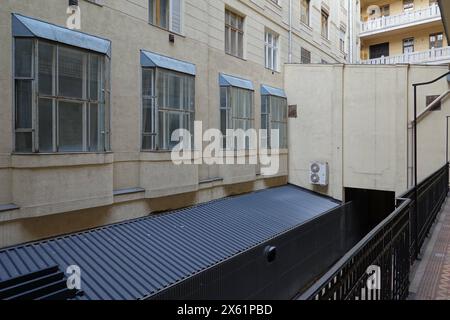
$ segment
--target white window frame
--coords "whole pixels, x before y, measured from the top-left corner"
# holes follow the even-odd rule
[[[245,24],[246,20],[245,16],[235,12],[229,8],[225,8],[225,28],[224,41],[225,53],[230,55],[241,59],[245,59]],[[235,23],[238,25],[233,25],[228,22],[228,15],[236,20],[234,21],[241,21],[241,27],[239,27],[239,23]],[[235,34],[236,47],[235,48],[236,52],[233,52],[231,44],[232,34]],[[240,39],[242,39],[242,43],[240,45]]]
[[[145,152],[160,151],[170,151],[172,146],[170,146],[171,138],[167,134],[167,123],[169,115],[176,113],[180,115],[180,122],[179,129],[183,128],[183,122],[188,127],[187,129],[191,134],[191,141],[193,144],[194,131],[195,109],[195,76],[160,68],[150,68],[144,67],[142,71],[141,81],[143,86],[144,71],[152,71],[152,81],[150,90],[151,94],[146,96],[142,87],[141,96],[142,105],[141,140],[141,150]],[[182,83],[180,87],[179,97],[180,101],[184,101],[185,88],[184,86],[187,79],[193,81],[192,94],[192,107],[177,108],[173,106],[169,106],[166,100],[167,96],[164,94],[162,96],[163,104],[159,102],[161,95],[159,85],[161,78],[164,74],[179,76]],[[144,110],[145,100],[149,100],[151,105],[152,119],[150,124],[151,128],[150,132],[145,132],[145,125]],[[144,147],[144,137],[154,137],[148,148]],[[163,119],[164,127],[160,127],[160,115]],[[163,92],[165,93],[169,89],[164,87]]]
[[[270,70],[278,72],[279,71],[280,47],[279,43],[280,39],[278,34],[266,28],[265,35],[265,67]]]
[[[156,9],[155,10],[156,2],[161,0],[148,0],[148,18],[149,24],[168,31],[174,33],[182,35],[184,34],[184,24],[185,0],[168,0],[167,27],[161,26],[161,24],[157,24],[154,20],[155,16],[152,16],[152,11],[155,15]],[[180,21],[178,31],[174,26],[174,14],[173,10],[175,1],[179,2],[179,6],[180,10],[179,17]],[[153,11],[152,9],[153,6]]]
[[[329,40],[329,25],[330,23],[329,18],[330,16],[328,11],[322,8],[321,11],[321,34],[324,39]],[[324,26],[323,20],[324,22],[324,17],[326,17],[325,22],[326,20],[326,26]]]
[[[300,21],[304,24],[308,26],[310,26],[311,22],[311,1],[309,0],[299,0],[301,1],[300,6],[301,13],[300,16]],[[304,11],[303,3],[301,2],[306,1],[307,3],[307,7],[306,12],[302,12]],[[303,17],[307,18],[306,19],[306,21],[303,20]]]
[[[32,117],[31,124],[32,128],[26,129],[16,128],[15,120],[13,126],[15,134],[13,140],[14,152],[26,154],[32,153],[41,154],[92,153],[105,153],[111,150],[110,136],[111,132],[110,101],[110,58],[103,54],[89,51],[81,48],[34,38],[13,38],[13,64],[14,68],[13,77],[13,108],[14,120],[17,115],[16,104],[16,82],[22,80],[31,81],[32,98],[31,111]],[[78,98],[61,96],[59,92],[59,52],[62,48],[76,51],[84,53],[87,58],[83,63],[83,94],[82,98]],[[76,103],[81,105],[82,109],[82,146],[80,150],[75,150],[71,151],[65,150],[60,146],[59,105],[60,102]],[[53,46],[54,55],[52,59],[52,94],[39,93],[39,43],[49,44]],[[40,151],[39,136],[39,100],[52,100],[52,150]],[[31,77],[16,77],[15,67],[16,39],[27,39],[33,43],[32,56]],[[92,101],[89,93],[90,87],[88,84],[90,77],[90,60],[92,56],[103,57],[100,66],[101,83],[99,88],[98,99]],[[97,144],[101,143],[102,149],[90,150],[90,115],[88,115],[92,104],[96,104],[98,109],[97,120],[100,121],[98,117],[102,112],[104,121],[102,124],[98,123],[99,137]],[[16,139],[16,133],[30,133],[32,137],[31,151],[21,151],[17,150]]]
[[[227,150],[231,150],[231,146],[227,146],[227,138],[226,134],[228,129],[234,130],[243,128],[238,128],[234,125],[236,121],[240,121],[249,124],[247,130],[254,127],[255,116],[254,105],[254,91],[237,87],[229,86],[220,87],[220,117],[221,131],[223,135],[223,147]],[[241,93],[250,94],[250,103],[249,110],[247,110],[248,117],[237,117],[238,111],[234,108],[242,108],[242,106],[237,105],[234,100],[235,95],[232,92],[232,90],[239,90]],[[249,145],[246,143],[245,149],[249,150]],[[225,121],[225,127],[222,126],[224,119]],[[225,119],[221,118],[225,116]]]
[[[267,143],[266,146],[268,150],[273,148],[271,132],[274,128],[274,124],[276,123],[285,125],[284,136],[280,131],[279,139],[281,140],[283,136],[285,141],[279,141],[279,149],[288,149],[288,140],[287,142],[288,134],[288,127],[287,129],[288,122],[287,111],[288,107],[286,98],[270,95],[261,95],[261,104],[265,104],[265,109],[261,106],[261,128],[266,127],[267,133],[266,139]],[[273,104],[274,100],[278,100],[283,101],[284,105],[284,110],[281,110],[284,116],[282,120],[277,120],[273,115]],[[264,122],[264,117],[267,119]]]

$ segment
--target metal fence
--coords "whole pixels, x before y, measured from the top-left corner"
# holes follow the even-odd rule
[[[418,211],[415,210],[415,190],[408,190],[403,197],[398,199],[397,209],[354,247],[318,281],[297,299],[301,300],[401,300],[406,299],[409,293],[409,286],[410,266],[417,256],[424,241],[444,202],[449,190],[449,168],[447,164],[420,184],[418,188]]]
[[[315,218],[269,240],[228,259],[219,264],[207,269],[202,272],[166,289],[159,293],[143,298],[147,300],[243,300],[247,299],[260,300],[279,300],[292,299],[298,292],[299,288],[307,288],[313,279],[316,279],[329,269],[332,265],[358,242],[364,232],[358,214],[353,207],[353,203],[349,202],[322,214]],[[267,253],[271,248],[277,251],[273,261],[269,262]]]
[[[410,222],[411,226],[410,243],[410,249],[411,263],[413,263],[417,258],[428,234],[437,216],[448,193],[449,175],[449,166],[445,165],[439,170],[428,177],[418,186],[418,203],[417,214],[416,216],[415,204],[415,190],[413,187],[400,197],[403,198],[407,198],[411,200]]]

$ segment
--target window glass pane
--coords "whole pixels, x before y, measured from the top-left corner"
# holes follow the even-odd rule
[[[106,151],[106,145],[107,130],[106,121],[106,108],[105,104],[100,104],[99,107],[99,122],[98,120],[99,126],[99,130],[98,151]]]
[[[184,86],[184,97],[183,108],[186,110],[195,111],[195,78],[193,77],[188,76],[184,76],[184,82],[183,80]]]
[[[60,96],[76,98],[83,98],[83,81],[85,77],[84,65],[86,60],[87,56],[86,54],[80,51],[59,47],[59,60],[58,64],[59,78],[59,94]]]
[[[169,5],[169,0],[160,0],[160,22],[159,26],[163,28],[168,28],[168,23]]]
[[[39,152],[53,152],[53,100],[49,99],[39,99],[39,107],[38,111],[39,115]]]
[[[33,39],[27,39],[15,38],[15,77],[23,77],[32,78],[32,65]]]
[[[159,142],[158,140],[159,145],[159,149],[160,149],[164,150],[167,146],[167,144],[165,142],[165,136],[167,136],[167,134],[165,130],[167,127],[166,123],[165,122],[165,117],[166,119],[164,112],[159,112],[159,118],[158,122],[159,130],[158,134],[159,136]]]
[[[181,114],[179,113],[170,113],[168,114],[169,118],[169,123],[168,134],[169,134],[168,139],[168,143],[170,150],[178,144],[178,142],[174,142],[171,140],[173,132],[181,128],[181,124],[180,122],[181,118]]]
[[[32,80],[16,80],[15,92],[16,115],[15,113],[16,125],[16,129],[32,129]]]
[[[53,70],[54,58],[54,46],[50,44],[40,41],[39,44],[39,66],[38,64],[39,72],[39,94],[44,95],[53,95],[53,74],[54,74]]]
[[[165,108],[166,106],[166,102],[167,80],[167,76],[166,72],[158,71],[157,78],[157,89],[158,107],[161,108]]]
[[[227,110],[225,109],[221,109],[220,111],[220,115],[221,131],[224,136],[226,134],[227,126]]]
[[[267,113],[268,113],[267,105],[268,103],[268,96],[262,96],[261,99],[261,112],[262,114]]]
[[[149,21],[151,24],[155,24],[154,16],[155,14],[155,4],[156,0],[149,0]]]
[[[143,102],[143,132],[146,133],[152,133],[154,132],[153,121],[153,114],[152,101],[149,99],[144,99]]]
[[[181,77],[175,74],[171,73],[169,75],[168,102],[169,100],[168,107],[170,108],[181,109],[181,97],[182,99],[181,92],[182,85],[181,82],[182,82]]]
[[[231,41],[230,50],[231,54],[236,55],[237,55],[237,36],[236,31],[232,31],[231,34]]]
[[[16,143],[15,150],[17,152],[32,152],[32,133],[30,132],[17,132],[15,136],[15,145]]]
[[[89,111],[89,151],[93,152],[98,151],[99,151],[99,143],[101,140],[102,134],[101,136],[99,121],[100,112],[98,104],[90,104]]]
[[[154,150],[155,148],[155,136],[151,135],[144,135],[142,139],[142,149],[145,150]]]
[[[153,70],[147,69],[143,69],[143,75],[142,73],[143,78],[142,83],[142,92],[143,96],[145,96],[149,97],[153,96]]]
[[[242,58],[243,56],[243,33],[238,33],[238,56]]]
[[[268,129],[268,115],[266,114],[262,114],[261,117],[261,129]]]
[[[83,109],[82,104],[78,103],[68,102],[64,102],[59,102],[58,112],[59,144],[59,151],[70,152],[83,151]]]
[[[101,81],[101,58],[98,56],[94,55],[90,55],[89,78],[90,76],[89,81],[90,99],[93,100],[99,100],[100,95]]]

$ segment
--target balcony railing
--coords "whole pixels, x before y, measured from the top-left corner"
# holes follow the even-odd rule
[[[437,19],[441,17],[440,9],[438,5],[432,5],[426,8],[403,13],[398,15],[380,17],[373,20],[362,22],[361,31],[361,35],[364,35],[364,33],[370,33],[380,31],[385,31],[386,29],[404,26],[405,25],[423,22],[430,20]]]
[[[407,298],[409,293],[409,286],[410,266],[416,259],[427,235],[431,228],[447,196],[449,189],[449,164],[446,165],[426,179],[418,186],[417,204],[415,200],[415,189],[408,190],[398,201],[397,209],[373,230],[351,250],[322,277],[297,299],[302,300],[403,300]]]
[[[417,52],[407,53],[400,55],[390,56],[377,58],[375,59],[363,60],[361,64],[407,64],[430,63],[437,63],[441,61],[443,62],[450,59],[450,46],[439,48],[433,48],[429,50]]]

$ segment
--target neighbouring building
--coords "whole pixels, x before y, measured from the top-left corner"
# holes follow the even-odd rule
[[[350,49],[347,1],[294,0],[260,0],[250,1],[228,0],[113,0],[79,1],[80,19],[70,17],[69,0],[3,0],[0,6],[0,225],[0,247],[85,229],[144,216],[156,212],[185,207],[215,199],[288,183],[287,113],[274,114],[276,110],[286,108],[287,102],[284,91],[284,63],[345,63]],[[194,120],[203,121],[203,129],[280,127],[283,139],[279,174],[263,178],[257,165],[174,165],[170,159],[171,133],[178,128],[192,128]],[[67,29],[66,24],[79,22],[80,32]],[[276,100],[270,110],[266,106]]]
[[[361,45],[361,61],[365,64],[395,64],[399,63],[430,64],[450,63],[450,51],[442,22],[440,9],[437,0],[362,0],[360,4],[361,8],[361,25],[359,34]]]

